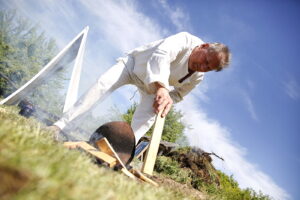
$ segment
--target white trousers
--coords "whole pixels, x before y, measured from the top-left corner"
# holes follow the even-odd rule
[[[145,91],[145,86],[139,78],[133,73],[134,61],[132,57],[128,56],[117,60],[119,61],[102,75],[99,78],[95,84],[63,115],[63,117],[54,124],[62,129],[62,130],[75,119],[77,120],[84,116],[84,114],[93,108],[97,103],[102,101],[110,94],[115,90],[124,85],[128,84],[132,84],[137,86],[140,93],[140,102],[135,111],[132,121],[131,126],[135,134],[136,142],[150,129],[154,122],[155,118],[155,114],[152,107],[154,99],[154,95],[148,94]]]

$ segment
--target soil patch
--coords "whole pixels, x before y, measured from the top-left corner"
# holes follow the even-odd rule
[[[189,185],[179,183],[171,179],[161,176],[153,176],[152,179],[160,185],[162,185],[167,188],[177,191],[178,191],[184,194],[187,194],[193,198],[199,200],[205,200],[209,197],[200,191],[195,189],[191,186],[187,186]]]
[[[22,188],[27,184],[30,179],[30,178],[29,174],[23,171],[16,169],[12,167],[0,165],[0,198],[2,199],[6,199],[10,198],[13,194],[15,194]]]

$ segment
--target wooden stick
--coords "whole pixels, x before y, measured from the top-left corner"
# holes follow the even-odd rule
[[[149,175],[152,175],[158,151],[162,133],[165,119],[165,117],[161,117],[162,111],[161,111],[157,114],[156,119],[154,125],[154,129],[152,134],[148,150],[146,154],[145,161],[143,164],[142,168],[142,172]]]
[[[97,149],[85,142],[81,141],[82,142],[66,142],[65,141],[64,146],[70,149],[78,148],[82,149],[90,154],[103,161],[107,163],[111,168],[115,166],[117,163],[117,159],[114,157],[110,155],[105,153],[105,152],[98,151]]]
[[[119,157],[110,144],[106,138],[102,138],[101,140],[97,141],[97,143],[96,143],[98,147],[102,151],[100,151],[86,142],[82,141],[72,142],[64,142],[64,146],[70,149],[80,148],[81,149],[85,151],[99,159],[107,163],[111,168],[115,166],[118,162],[122,166],[121,171],[123,173],[129,177],[133,179],[137,178],[141,180],[151,184],[155,186],[160,186],[156,182],[147,177],[139,171],[132,168],[129,172],[126,167],[122,162]]]
[[[131,169],[130,172],[132,173],[138,178],[157,187],[160,185],[151,179],[147,177],[139,171],[135,169]]]
[[[109,155],[112,156],[117,159],[118,163],[121,164],[122,168],[121,171],[126,175],[131,178],[135,179],[136,178],[132,173],[128,171],[126,167],[122,161],[119,157],[117,153],[115,152],[113,148],[105,137],[96,142],[96,144],[100,150]]]

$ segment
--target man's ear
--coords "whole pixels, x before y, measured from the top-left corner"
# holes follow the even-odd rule
[[[208,48],[209,47],[209,43],[205,43],[201,45],[201,48]]]

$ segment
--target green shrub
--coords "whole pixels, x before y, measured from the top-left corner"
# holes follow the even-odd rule
[[[231,200],[269,200],[270,198],[269,196],[265,195],[260,192],[258,193],[256,192],[252,189],[246,188],[248,189],[241,189],[236,181],[234,180],[233,176],[228,176],[223,173],[219,171],[218,170],[218,174],[220,178],[220,187],[217,192],[211,192],[210,194],[218,195],[216,196],[219,198]]]
[[[159,156],[156,161],[155,166],[155,170],[156,172],[161,173],[174,180],[180,183],[190,184],[192,180],[191,174],[192,174],[190,170],[181,168],[180,167],[178,162],[171,159],[171,158],[163,156]]]
[[[170,142],[179,142],[182,144],[188,144],[188,142],[183,132],[185,127],[185,126],[182,121],[182,115],[181,111],[177,111],[174,107],[172,107],[165,119],[164,127],[162,135],[162,140]],[[135,111],[138,104],[134,103],[122,116],[123,120],[130,124],[131,124],[132,119]],[[152,134],[153,130],[153,125],[150,130],[147,131],[146,135],[149,136]]]

